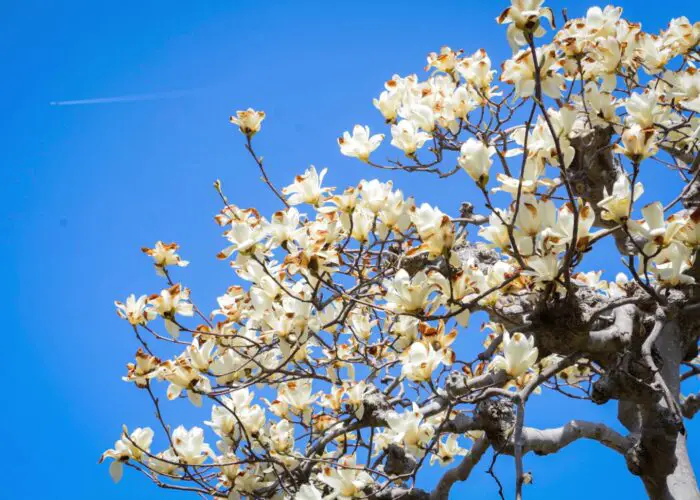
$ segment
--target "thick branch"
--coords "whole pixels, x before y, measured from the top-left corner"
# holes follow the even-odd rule
[[[628,343],[632,335],[638,312],[637,306],[631,304],[627,304],[614,309],[614,323],[610,326],[604,329],[590,332],[587,344],[587,351],[592,352],[612,352],[619,351],[621,347]]]
[[[430,500],[447,500],[451,489],[454,484],[459,481],[465,481],[474,467],[479,461],[490,445],[486,436],[482,436],[475,441],[470,451],[464,457],[461,463],[444,474],[430,496]]]
[[[614,430],[601,423],[590,422],[578,420],[573,420],[562,427],[542,430],[528,427],[523,428],[524,451],[526,453],[531,451],[539,455],[547,455],[558,451],[576,440],[583,438],[597,441],[609,448],[623,454],[633,445],[633,440],[620,434]]]

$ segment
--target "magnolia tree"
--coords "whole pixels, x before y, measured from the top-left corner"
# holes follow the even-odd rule
[[[393,76],[374,103],[390,128],[391,142],[402,158],[383,163],[370,158],[386,137],[358,124],[338,140],[341,153],[383,170],[429,173],[475,183],[483,197],[463,203],[459,212],[449,215],[375,179],[340,191],[324,184],[325,170],[310,168],[282,190],[273,185],[252,142],[266,114],[248,108],[230,119],[244,135],[247,149],[280,206],[271,216],[232,204],[215,182],[223,207],[216,219],[229,243],[217,256],[228,261],[241,280],[223,292],[210,314],[195,306],[188,289],[172,277],[173,266],[186,267],[175,242],[143,249],[167,283],[161,292],[115,303],[141,345],[123,378],[146,395],[155,408],[156,428],[124,429],[114,448],[103,453],[115,482],[126,466],[147,476],[159,487],[217,498],[444,499],[458,482],[465,481],[487,450],[514,457],[515,499],[532,479],[523,466],[530,456],[554,453],[583,437],[618,452],[652,498],[700,499],[687,449],[684,422],[700,411],[700,394],[683,395],[681,384],[699,374],[700,298],[695,280],[700,274],[700,114],[700,25],[681,16],[656,35],[622,18],[620,7],[590,8],[583,18],[558,20],[564,27],[553,32],[557,16],[538,0],[515,0],[496,20],[505,26],[513,55],[497,70],[484,49],[468,54],[445,47],[427,57],[426,78]],[[532,396],[546,390],[598,404],[617,404],[620,433],[606,424],[572,419],[555,429],[529,427],[526,405]],[[680,189],[668,204],[646,198],[638,176],[647,169],[679,180]],[[185,397],[204,412],[201,427],[170,426],[166,401]],[[617,249],[626,270],[610,282],[586,266],[601,247]],[[454,347],[476,312],[485,313],[483,348],[470,353]],[[441,466],[437,486],[428,489],[418,474],[428,463]],[[175,357],[157,356],[156,343],[179,347]],[[162,447],[151,446],[155,434],[162,434]]]

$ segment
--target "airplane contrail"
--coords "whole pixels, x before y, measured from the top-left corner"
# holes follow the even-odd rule
[[[168,99],[182,97],[196,93],[203,89],[192,89],[190,90],[179,90],[163,92],[143,94],[135,94],[111,97],[104,97],[73,100],[51,101],[48,105],[55,106],[71,106],[80,105],[103,104],[142,101]]]

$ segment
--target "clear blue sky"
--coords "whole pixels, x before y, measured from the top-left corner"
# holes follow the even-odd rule
[[[484,46],[496,62],[509,53],[504,30],[492,21],[508,2],[443,1],[349,2],[37,2],[28,0],[0,6],[3,77],[0,81],[0,109],[2,113],[0,248],[4,328],[4,498],[51,498],[150,499],[178,495],[159,491],[128,470],[122,483],[115,486],[96,459],[119,435],[121,425],[155,425],[145,395],[119,380],[137,347],[125,323],[114,314],[113,300],[158,290],[161,284],[139,248],[161,239],[178,241],[191,266],[178,274],[201,306],[210,307],[233,278],[229,267],[213,258],[224,243],[212,218],[219,206],[211,182],[220,177],[231,200],[241,206],[256,206],[267,214],[278,208],[273,197],[265,191],[242,145],[242,137],[227,121],[231,111],[251,106],[267,111],[267,119],[257,141],[274,181],[282,186],[310,164],[330,167],[329,183],[341,187],[367,177],[390,178],[339,154],[335,138],[358,122],[378,127],[382,119],[370,104],[391,74],[422,73],[426,54],[446,44],[472,52]],[[527,489],[528,498],[642,498],[641,482],[627,473],[622,458],[595,444],[578,442],[554,457],[527,456],[525,468],[533,471],[536,485]],[[417,176],[394,176],[396,186],[453,214],[461,201],[476,196],[465,174],[446,181]],[[576,404],[561,399],[534,398],[528,418],[531,425],[556,426],[572,418],[611,420],[615,408]],[[661,2],[621,0],[626,17],[656,31],[673,16],[687,15],[697,20],[700,9],[694,0]],[[83,106],[49,106],[51,101],[190,90],[180,98]],[[481,463],[458,491],[472,498],[494,498],[497,488]],[[165,406],[172,421],[197,422],[186,401]],[[649,197],[667,199],[671,193],[652,182],[658,171],[646,173]],[[610,255],[589,261],[590,268],[604,266],[610,278],[619,263]],[[693,457],[700,462],[700,424],[689,424]],[[512,461],[504,458],[498,470],[507,487],[512,484]],[[581,16],[592,2],[569,2],[569,16]],[[548,2],[558,13],[563,2]]]

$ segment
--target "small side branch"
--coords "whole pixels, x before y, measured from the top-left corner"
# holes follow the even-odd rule
[[[247,150],[251,155],[255,161],[259,168],[262,175],[262,179],[265,183],[281,202],[288,208],[290,206],[288,202],[276,187],[272,183],[268,177],[263,164],[263,158],[258,156],[255,152],[252,146],[252,141],[250,136],[247,137],[247,142],[245,146]]]

